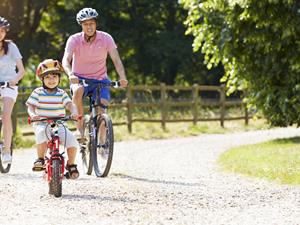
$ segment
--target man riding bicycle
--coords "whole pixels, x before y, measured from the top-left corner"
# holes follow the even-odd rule
[[[62,63],[66,73],[68,74],[70,82],[70,87],[73,94],[73,102],[77,107],[79,115],[83,115],[83,98],[89,94],[94,92],[94,86],[83,86],[79,81],[79,79],[84,79],[93,82],[109,82],[106,64],[107,55],[109,55],[112,60],[120,79],[120,87],[126,87],[128,83],[126,79],[125,71],[117,49],[117,47],[111,35],[105,32],[96,30],[98,13],[95,9],[89,8],[84,8],[78,12],[76,18],[78,23],[82,28],[82,32],[70,36],[67,41],[63,58]],[[101,95],[102,113],[104,113],[109,102],[110,96],[109,88],[101,88]],[[83,134],[83,120],[77,123],[76,137],[80,138]]]

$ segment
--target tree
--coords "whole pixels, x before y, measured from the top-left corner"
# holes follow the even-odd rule
[[[99,13],[98,29],[111,33],[117,44],[131,84],[144,83],[155,83],[164,82],[168,84],[183,84],[187,85],[196,82],[202,84],[218,84],[223,71],[222,65],[209,72],[199,59],[204,57],[200,52],[193,53],[191,45],[194,38],[184,35],[185,29],[183,22],[185,18],[184,11],[177,1],[141,0],[120,0],[112,1],[104,0],[100,1],[94,0],[75,0],[71,1],[63,0],[3,0],[0,4],[0,15],[6,17],[12,24],[9,35],[16,43],[20,49],[28,72],[21,84],[29,85],[37,81],[34,74],[35,68],[40,61],[46,58],[53,58],[62,59],[66,40],[72,34],[81,30],[76,21],[76,13],[84,7],[94,7]],[[112,77],[116,77],[115,71],[109,59],[109,72]]]
[[[300,44],[299,40],[300,32],[300,2],[295,0],[238,0],[234,1],[224,0],[207,0],[203,1],[193,0],[180,0],[184,7],[189,10],[186,22],[188,26],[187,33],[194,35],[194,50],[200,49],[205,55],[205,62],[209,68],[222,62],[226,71],[223,81],[226,81],[230,92],[239,89],[247,89],[249,94],[248,99],[249,104],[255,105],[273,125],[286,126],[295,123],[300,125]]]

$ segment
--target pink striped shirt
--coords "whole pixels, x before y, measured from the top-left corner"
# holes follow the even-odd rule
[[[88,43],[85,41],[83,32],[77,33],[69,37],[66,44],[65,51],[73,56],[72,61],[72,72],[82,77],[93,79],[101,80],[107,78],[107,72],[106,61],[108,52],[113,49],[117,48],[117,47],[112,37],[108,33],[101,31],[96,31],[96,38],[92,43]]]

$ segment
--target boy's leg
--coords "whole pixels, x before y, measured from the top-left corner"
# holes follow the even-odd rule
[[[35,160],[34,165],[32,169],[34,171],[40,171],[44,169],[44,160],[47,148],[47,140],[48,140],[45,132],[46,126],[47,125],[37,125],[35,126],[34,127],[35,136],[37,147],[37,154],[38,158]]]
[[[79,176],[79,172],[75,163],[76,154],[77,150],[75,147],[70,147],[68,148],[67,149],[68,159],[67,163],[66,168],[68,171],[67,175],[66,173],[67,178],[73,179],[77,179]]]
[[[45,143],[37,144],[37,154],[38,158],[35,160],[32,170],[35,171],[40,171],[44,169],[44,160],[47,148],[47,142],[43,142]]]
[[[72,165],[75,164],[75,160],[77,151],[76,147],[69,147],[71,148],[67,148],[67,152],[68,158],[67,163],[68,165]]]
[[[45,143],[37,144],[37,152],[38,158],[40,158],[44,159],[47,148],[47,142],[43,142]]]
[[[77,165],[75,163],[77,149],[79,146],[77,141],[75,137],[72,132],[69,129],[61,127],[59,129],[59,135],[61,138],[61,144],[66,144],[68,158],[66,166],[67,171],[68,169],[67,178],[75,179],[79,177],[79,173],[77,169]]]

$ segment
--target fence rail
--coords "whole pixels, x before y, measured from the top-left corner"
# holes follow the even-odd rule
[[[136,122],[150,122],[161,123],[162,128],[166,130],[166,123],[183,122],[192,122],[195,124],[202,121],[220,121],[220,125],[223,127],[226,120],[245,120],[245,124],[247,125],[250,117],[247,109],[241,99],[231,100],[226,98],[226,90],[224,85],[218,86],[204,86],[195,84],[191,87],[166,85],[162,83],[161,85],[155,85],[149,86],[143,85],[131,86],[127,87],[125,100],[121,103],[112,103],[109,107],[116,108],[126,108],[126,121],[114,123],[114,125],[127,125],[128,132],[132,132],[132,125]],[[160,118],[134,118],[134,108],[148,107],[160,110]],[[168,118],[168,109],[175,106],[176,107],[190,107],[192,114],[192,118]],[[155,91],[159,93],[160,98],[155,100],[154,102],[137,102],[134,97],[135,93],[147,91],[147,93]],[[220,111],[220,116],[212,118],[200,116],[201,107],[217,107]],[[180,91],[186,91],[190,92],[188,100],[180,101],[179,102],[168,99],[168,92],[178,92]],[[17,118],[22,118],[27,117],[27,113],[24,108],[22,109],[15,107],[12,118],[13,118],[13,126],[15,131],[17,127]],[[227,117],[226,114],[227,107],[237,106],[242,108],[244,112],[243,116]],[[200,96],[204,92],[215,92],[219,94],[219,98],[214,101],[206,101]],[[30,93],[26,92],[20,92],[18,98],[27,99]]]

